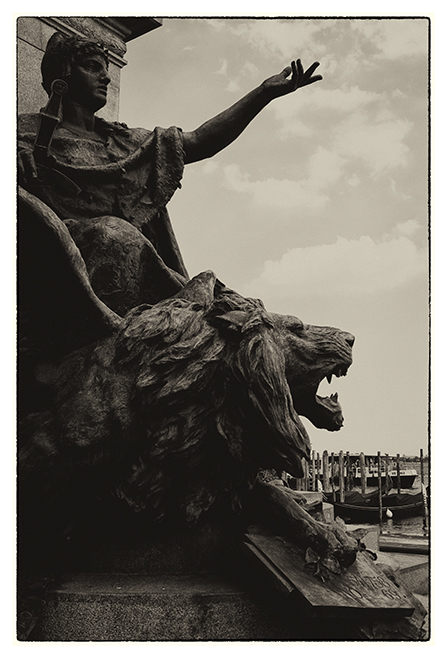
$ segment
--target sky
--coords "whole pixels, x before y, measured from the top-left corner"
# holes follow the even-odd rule
[[[120,120],[133,127],[176,126],[190,132],[299,57],[305,68],[317,60],[323,80],[270,103],[234,143],[212,158],[186,167],[181,187],[167,206],[190,276],[211,268],[220,280],[243,295],[261,298],[268,311],[296,315],[306,323],[337,327],[355,334],[354,360],[347,377],[320,384],[319,395],[338,391],[346,422],[340,432],[318,430],[305,420],[314,450],[416,455],[428,445],[429,290],[428,285],[428,21],[424,19],[259,19],[164,19],[162,27],[129,43],[121,81]]]

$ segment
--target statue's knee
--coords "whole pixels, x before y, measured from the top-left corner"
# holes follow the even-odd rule
[[[80,248],[93,244],[100,245],[107,245],[109,247],[115,243],[122,244],[128,242],[135,243],[141,241],[142,235],[138,230],[126,221],[120,218],[113,216],[103,216],[88,220],[79,221],[71,220],[65,222],[72,236]]]

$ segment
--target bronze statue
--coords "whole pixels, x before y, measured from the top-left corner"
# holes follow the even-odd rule
[[[344,422],[337,394],[322,398],[317,392],[321,379],[345,376],[352,361],[353,335],[334,328],[305,325],[298,318],[268,313],[260,300],[246,299],[223,285],[210,270],[189,280],[165,207],[182,180],[183,165],[212,156],[236,139],[250,122],[271,100],[320,80],[315,62],[305,72],[299,60],[270,78],[228,109],[188,134],[175,127],[151,131],[103,121],[94,115],[107,102],[108,54],[101,44],[56,33],[49,41],[42,63],[42,77],[50,101],[40,114],[19,117],[18,263],[19,293],[19,460],[18,464],[19,584],[19,639],[26,639],[43,595],[28,585],[30,577],[63,568],[69,538],[75,560],[89,555],[99,536],[114,549],[118,539],[131,552],[134,541],[173,538],[183,552],[183,528],[199,529],[195,546],[203,545],[203,536],[239,541],[248,527],[289,537],[295,558],[323,582],[341,577],[354,562],[361,547],[359,539],[337,522],[325,523],[307,513],[297,492],[261,480],[260,469],[284,470],[298,478],[303,476],[302,459],[309,459],[310,441],[299,415],[305,416],[317,427],[337,432]],[[421,612],[411,633],[418,635],[423,616]]]
[[[335,329],[305,326],[298,318],[268,314],[260,301],[244,299],[220,283],[211,272],[189,281],[165,206],[180,183],[184,164],[210,157],[231,143],[270,101],[321,79],[315,72],[316,62],[305,72],[299,60],[267,80],[227,110],[189,134],[176,128],[136,129],[98,119],[94,114],[107,102],[108,56],[102,45],[57,34],[50,39],[42,64],[43,84],[51,99],[41,115],[25,115],[19,119],[19,331],[20,338],[19,415],[24,419],[20,435],[20,507],[25,537],[33,521],[41,531],[46,526],[42,518],[48,511],[52,525],[65,509],[95,509],[96,500],[107,506],[117,504],[141,513],[149,521],[198,523],[214,513],[228,515],[242,508],[261,468],[275,468],[302,477],[301,457],[309,458],[310,442],[298,414],[306,415],[316,426],[338,431],[343,420],[337,396],[322,398],[316,394],[322,378],[345,375],[351,361],[352,335]],[[306,547],[316,549],[328,565],[352,563],[358,544],[341,529],[318,523],[285,496],[267,485],[268,499],[285,509],[295,537]],[[174,486],[175,473],[181,473],[180,486]]]
[[[318,385],[326,377],[345,375],[352,361],[353,336],[336,328],[305,325],[297,318],[268,313],[259,300],[247,299],[221,285],[211,271],[195,276],[178,294],[153,306],[141,305],[127,314],[112,335],[88,345],[41,369],[40,379],[54,391],[54,406],[26,419],[20,461],[22,483],[34,508],[33,522],[42,527],[44,517],[76,492],[75,498],[91,510],[95,502],[127,508],[138,515],[140,525],[161,524],[193,525],[221,514],[240,514],[254,485],[260,466],[303,476],[301,459],[310,457],[310,440],[298,414],[305,416],[316,426],[336,432],[344,422],[337,398],[317,396]],[[302,523],[309,525],[309,532],[300,541],[304,547],[310,546],[344,564],[354,560],[357,545],[340,530],[337,538],[304,512],[295,511]],[[41,496],[48,501],[45,510],[41,504]],[[58,500],[52,500],[52,492],[58,490]]]
[[[182,132],[179,128],[131,129],[122,124],[111,124],[96,117],[95,113],[106,104],[109,79],[107,53],[102,45],[56,33],[49,41],[42,63],[43,86],[49,95],[60,101],[51,118],[48,113],[21,116],[19,120],[19,183],[42,200],[65,222],[86,263],[93,289],[110,308],[122,316],[139,303],[154,303],[178,291],[189,278],[165,206],[180,184],[184,165],[211,157],[236,139],[256,115],[272,100],[321,79],[315,72],[318,62],[304,72],[300,60],[268,79],[231,107],[191,132]],[[44,140],[36,140],[40,125]],[[51,177],[48,172],[49,168],[60,175]],[[40,180],[43,170],[48,180]],[[56,80],[60,88],[51,89]],[[41,166],[36,168],[36,155]],[[51,124],[42,128],[44,122]]]

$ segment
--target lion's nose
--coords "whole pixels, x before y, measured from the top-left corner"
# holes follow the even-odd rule
[[[350,347],[353,347],[355,341],[355,337],[351,334],[347,332],[344,332],[344,337],[346,341]]]

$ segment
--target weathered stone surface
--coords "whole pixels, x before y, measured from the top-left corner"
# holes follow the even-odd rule
[[[313,618],[306,615],[297,598],[280,599],[264,582],[260,583],[240,577],[234,578],[213,573],[153,576],[138,574],[98,574],[78,573],[63,575],[48,593],[46,605],[29,640],[53,642],[82,641],[140,641],[299,640],[354,640],[379,639],[422,640],[427,638],[426,611],[419,598],[412,598],[417,609],[412,617],[391,621],[387,616],[377,617],[368,622],[360,622],[347,616]]]
[[[265,603],[259,602],[252,594],[220,577],[211,575],[149,577],[140,575],[104,575],[79,574],[63,577],[60,586],[55,588],[31,639],[38,641],[140,641],[288,639],[293,632],[291,627],[281,622]]]

